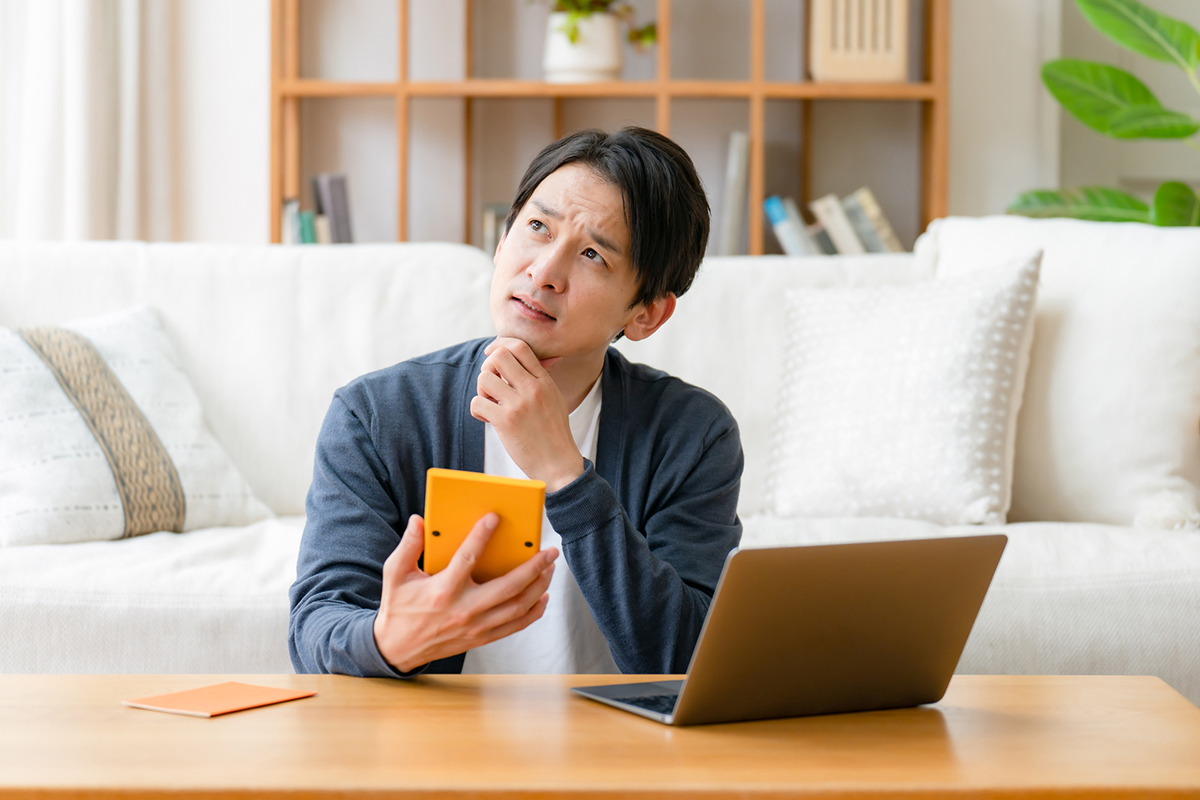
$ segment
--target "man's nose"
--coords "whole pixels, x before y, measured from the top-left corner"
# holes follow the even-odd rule
[[[537,258],[528,266],[527,273],[534,284],[540,288],[546,288],[556,292],[562,292],[566,288],[572,250],[568,250],[569,244],[565,242],[561,243],[556,242],[539,253]]]

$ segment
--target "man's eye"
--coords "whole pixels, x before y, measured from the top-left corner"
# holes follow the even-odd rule
[[[585,257],[595,260],[598,259],[602,261],[603,260],[600,256],[598,252],[591,248],[587,248],[584,252]]]
[[[542,231],[545,227],[543,223],[538,220],[531,220],[529,224],[533,231]]]

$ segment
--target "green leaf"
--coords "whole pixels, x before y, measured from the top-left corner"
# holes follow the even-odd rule
[[[1043,81],[1052,94],[1072,115],[1091,128],[1105,134],[1109,133],[1113,117],[1133,107],[1161,108],[1159,101],[1143,83],[1130,73],[1107,65],[1071,59],[1060,59],[1044,63],[1042,70]]]
[[[1101,32],[1125,48],[1157,60],[1176,64],[1186,71],[1194,71],[1200,63],[1200,34],[1186,23],[1164,16],[1134,0],[1077,0],[1077,4],[1084,16]]]
[[[577,44],[580,33],[579,28],[580,21],[590,16],[589,12],[574,10],[567,11],[567,16],[559,30],[561,32],[565,34],[572,45]]]
[[[641,28],[630,28],[628,35],[628,39],[632,43],[640,50],[647,48],[655,44],[657,40],[657,36],[656,23],[652,22]]]
[[[1101,221],[1132,222],[1150,222],[1150,207],[1138,198],[1121,191],[1105,187],[1082,187],[1058,191],[1052,190],[1034,190],[1023,193],[1007,209],[1008,213],[1037,218],[1062,217]]]
[[[1166,139],[1187,138],[1200,131],[1200,123],[1188,115],[1156,106],[1139,105],[1129,107],[1112,115],[1109,120],[1108,135],[1120,139],[1151,138]]]
[[[1190,186],[1179,182],[1166,182],[1159,187],[1155,195],[1151,217],[1152,223],[1162,226],[1195,226],[1200,224],[1200,201]]]

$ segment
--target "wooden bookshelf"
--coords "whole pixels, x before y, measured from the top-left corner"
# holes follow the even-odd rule
[[[863,100],[921,102],[921,228],[947,212],[948,120],[949,0],[925,0],[925,80],[920,82],[876,83],[773,82],[765,80],[765,0],[750,0],[750,80],[675,80],[670,75],[671,0],[658,0],[657,74],[655,80],[565,84],[471,77],[471,1],[466,3],[466,80],[457,81],[409,81],[408,0],[398,0],[398,80],[377,82],[349,82],[300,78],[300,0],[271,0],[271,242],[280,242],[282,200],[300,195],[301,180],[299,103],[305,98],[390,97],[395,99],[398,177],[398,241],[407,241],[408,183],[411,101],[415,98],[543,98],[555,100],[556,137],[563,135],[561,100],[576,98],[638,98],[655,100],[655,128],[670,135],[672,99],[699,98],[741,99],[748,101],[750,154],[748,203],[749,251],[754,256],[763,253],[764,143],[765,102],[790,98],[802,102],[801,201],[809,199],[811,100]],[[471,105],[468,101],[465,114],[464,229],[469,237],[472,204],[471,135]]]

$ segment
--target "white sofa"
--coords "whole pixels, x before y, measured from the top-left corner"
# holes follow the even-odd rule
[[[122,243],[46,244],[0,243],[0,325],[12,327],[68,321],[146,303],[157,308],[196,388],[213,431],[259,496],[279,516],[247,527],[158,534],[111,542],[0,548],[0,672],[141,673],[274,673],[291,671],[286,642],[288,603],[317,431],[334,390],[357,375],[459,341],[492,333],[487,303],[491,260],[477,249],[450,243],[336,247],[235,247]],[[1200,532],[1059,520],[1002,525],[1010,542],[958,668],[965,673],[1158,674],[1194,702],[1200,702]],[[769,514],[764,489],[784,359],[782,291],[791,286],[859,286],[932,280],[942,252],[928,236],[916,254],[802,259],[710,258],[669,325],[645,343],[620,343],[626,354],[706,387],[725,400],[739,422],[746,459],[740,507],[746,546],[918,537],[991,531],[998,527],[952,527],[901,519],[783,519]],[[1200,408],[1199,375],[1184,379]],[[1070,230],[1053,247],[1072,247]]]

